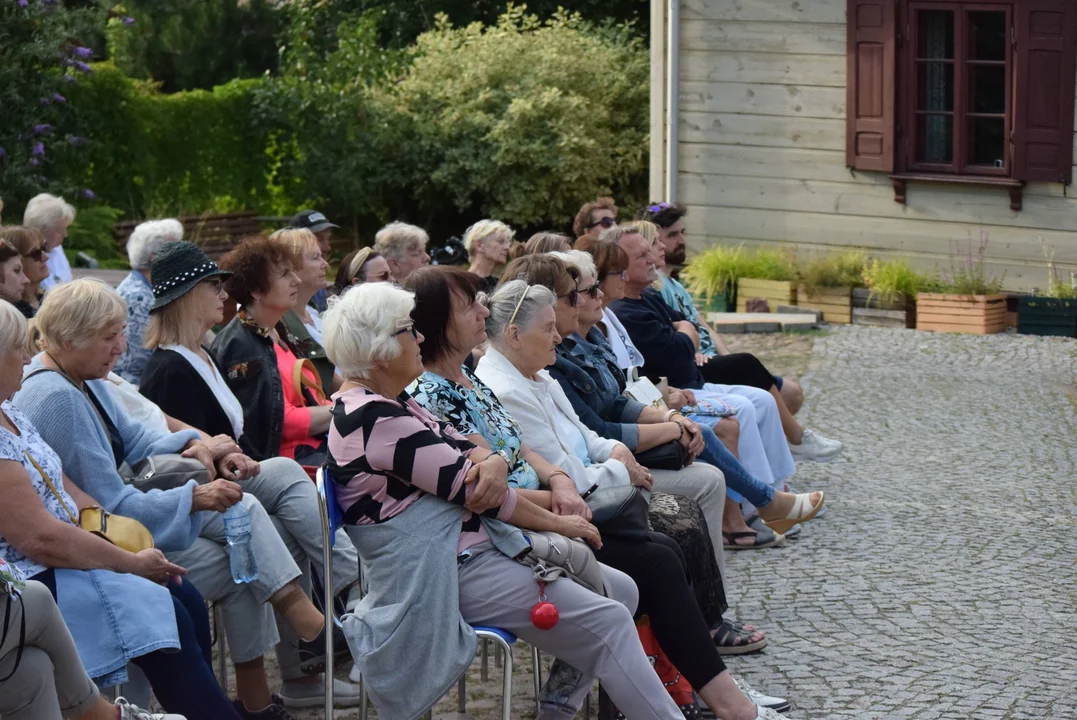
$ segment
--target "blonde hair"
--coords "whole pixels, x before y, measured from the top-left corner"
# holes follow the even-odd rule
[[[7,302],[0,302],[0,343],[7,353],[26,343],[28,323],[22,313],[13,305]]]
[[[470,256],[477,254],[479,243],[489,238],[499,236],[505,236],[511,242],[516,232],[505,223],[498,220],[485,219],[477,222],[470,226],[465,232],[463,239],[464,244]]]
[[[657,225],[649,221],[643,220],[639,220],[624,224],[626,234],[635,233],[640,234],[647,241],[648,245],[652,245],[659,236],[659,229]]]
[[[581,250],[572,250],[567,252],[553,252],[545,253],[561,260],[567,265],[573,265],[580,271],[580,277],[578,282],[583,280],[586,277],[593,281],[597,281],[597,270],[593,259],[591,255]]]
[[[151,313],[144,341],[144,348],[152,350],[164,345],[187,345],[190,340],[198,340],[204,333],[201,323],[202,318],[196,316],[199,301],[196,294],[197,286],[177,299]]]
[[[284,228],[274,232],[269,236],[270,240],[278,241],[288,247],[296,257],[300,257],[315,249],[320,249],[317,237],[312,231],[306,228]]]
[[[41,349],[48,351],[69,346],[76,349],[84,347],[103,330],[114,324],[124,322],[127,317],[126,302],[110,285],[96,278],[81,278],[68,283],[58,285],[47,293],[35,318],[35,328],[41,334],[37,342]]]

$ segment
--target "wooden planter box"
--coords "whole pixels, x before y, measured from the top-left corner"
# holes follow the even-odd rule
[[[796,305],[796,283],[792,281],[775,281],[746,278],[740,278],[737,283],[736,302],[737,312],[746,312],[747,300],[755,298],[762,298],[767,300],[771,312],[777,312],[778,305]]]
[[[917,328],[922,330],[982,334],[991,334],[1000,332],[1006,329],[1006,296],[1001,294],[968,296],[928,293],[921,293],[917,300]]]
[[[705,317],[707,313],[717,312],[723,313],[732,311],[733,305],[729,293],[723,293],[723,294],[712,296],[708,302],[705,296],[699,296],[693,295],[693,300],[698,312]]]
[[[1018,302],[1017,333],[1046,336],[1077,337],[1077,299],[1068,299],[1037,297],[1021,297]]]
[[[823,315],[823,320],[830,323],[847,324],[852,322],[852,287],[826,288],[816,288],[811,292],[803,285],[799,285],[797,291],[797,305],[821,311]]]
[[[911,329],[916,327],[916,299],[908,298],[903,296],[893,302],[886,303],[881,301],[879,297],[871,297],[871,290],[864,288],[854,288],[852,295],[852,323],[866,325],[903,328]]]

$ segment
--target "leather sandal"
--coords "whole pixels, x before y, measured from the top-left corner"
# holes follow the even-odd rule
[[[820,491],[819,503],[813,506],[810,499],[812,493],[805,493],[797,494],[792,508],[785,518],[769,520],[764,520],[767,526],[779,534],[783,534],[795,525],[810,520],[815,517],[822,508],[825,501],[824,493]]]

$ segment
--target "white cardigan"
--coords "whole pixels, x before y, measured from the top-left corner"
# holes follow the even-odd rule
[[[549,462],[564,469],[573,480],[581,494],[596,485],[600,488],[630,485],[629,473],[624,464],[609,456],[620,442],[600,437],[581,422],[559,384],[544,369],[537,374],[538,382],[528,379],[503,355],[491,346],[477,364],[476,374],[493,391],[500,402],[521,426],[525,443]]]

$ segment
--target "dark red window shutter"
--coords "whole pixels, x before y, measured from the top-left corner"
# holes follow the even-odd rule
[[[895,125],[895,58],[897,42],[895,24],[895,0],[847,0],[847,165],[858,169],[891,172],[894,166]]]
[[[1072,177],[1072,158],[1074,138],[1074,95],[1077,72],[1077,3],[1072,0],[1022,0],[1016,4],[1015,26],[1017,74],[1014,149],[1015,177],[1020,180],[1070,183]]]

